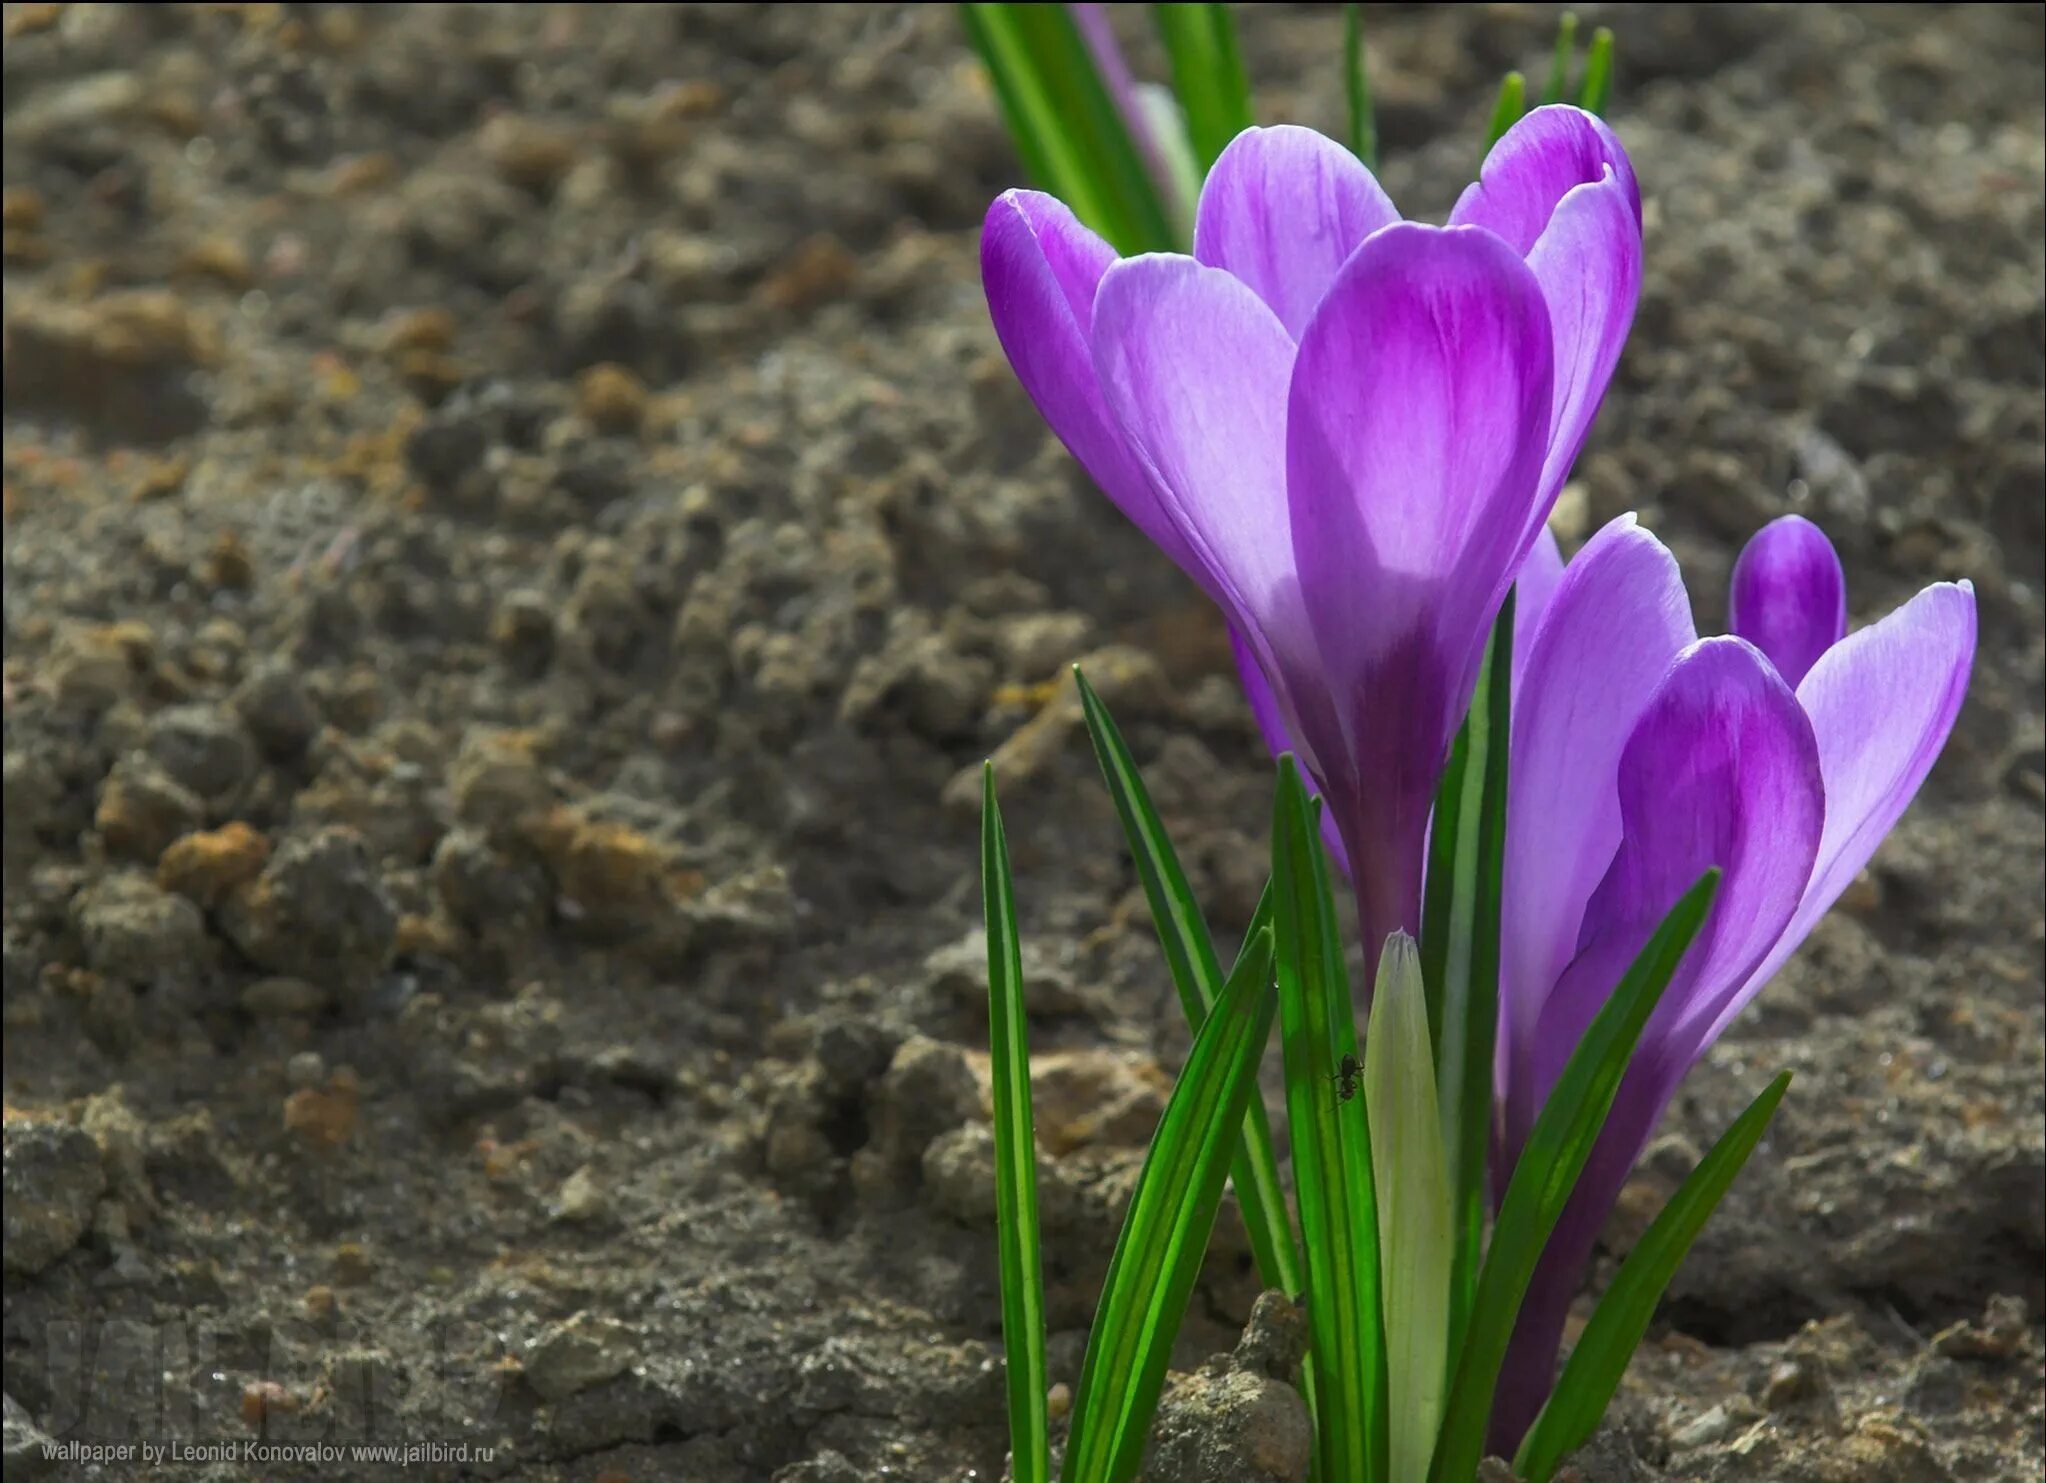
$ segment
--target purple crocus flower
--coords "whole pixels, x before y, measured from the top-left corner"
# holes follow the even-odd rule
[[[1951,730],[1963,698],[1976,639],[1974,595],[1968,582],[1934,584],[1882,620],[1847,637],[1842,567],[1825,535],[1803,518],[1787,515],[1759,531],[1741,555],[1733,577],[1730,636],[1698,639],[1674,557],[1629,516],[1607,525],[1568,563],[1529,639],[1516,686],[1504,884],[1496,1177],[1503,1188],[1534,1119],[1589,1022],[1675,899],[1710,866],[1724,871],[1714,906],[1647,1029],[1598,1143],[1524,1301],[1494,1415],[1493,1447],[1509,1456],[1550,1390],[1563,1321],[1622,1185],[1685,1074],[1798,945],[1866,862],[1915,794]]]
[[[1641,245],[1639,190],[1618,139],[1593,115],[1561,106],[1535,109],[1501,138],[1444,229],[1403,221],[1372,175],[1342,146],[1301,127],[1250,129],[1214,163],[1197,205],[1193,255],[1151,254],[1123,260],[1048,195],[1012,190],[990,207],[982,243],[983,280],[997,334],[1020,379],[1056,433],[1113,501],[1224,609],[1254,708],[1269,737],[1299,756],[1327,801],[1326,818],[1356,888],[1370,962],[1393,929],[1418,930],[1427,814],[1499,605],[1522,567],[1553,572],[1543,524],[1604,394],[1638,299]]]

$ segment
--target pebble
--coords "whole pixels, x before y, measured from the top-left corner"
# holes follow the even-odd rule
[[[216,808],[231,802],[247,783],[255,765],[254,749],[245,727],[232,711],[203,704],[172,706],[150,719],[144,749],[165,773]]]
[[[396,937],[397,913],[358,835],[343,827],[329,827],[287,838],[273,853],[261,875],[228,896],[220,911],[222,930],[254,963],[275,973],[302,978],[336,994],[346,1006],[364,1000],[389,958]]]
[[[629,1329],[612,1319],[596,1317],[584,1312],[546,1330],[533,1344],[524,1358],[525,1381],[545,1400],[556,1403],[617,1377],[628,1369],[635,1359],[633,1335]]]
[[[266,1019],[305,1018],[318,1014],[332,1001],[326,990],[300,979],[283,976],[269,976],[252,983],[242,990],[239,999],[242,1009],[253,1017]]]
[[[610,434],[627,435],[639,432],[646,412],[647,392],[638,377],[624,367],[610,363],[600,363],[583,371],[576,382],[577,410],[598,431]]]
[[[319,732],[319,715],[296,670],[264,662],[235,692],[235,711],[269,761],[296,761],[312,743]]]
[[[1230,1370],[1223,1373],[1197,1372],[1169,1394],[1159,1408],[1144,1466],[1144,1477],[1158,1483],[1305,1483],[1312,1462],[1313,1430],[1304,1400],[1291,1386],[1248,1370]]]
[[[210,911],[232,891],[257,877],[268,860],[271,848],[266,837],[244,822],[234,821],[217,830],[196,832],[180,837],[163,851],[158,863],[157,882],[161,888],[183,896]]]
[[[10,1115],[4,1124],[4,1264],[8,1273],[33,1274],[42,1271],[71,1250],[91,1227],[95,1208],[107,1186],[100,1148],[91,1136],[71,1124],[42,1117]]]
[[[175,779],[148,755],[136,751],[118,760],[102,787],[94,821],[103,847],[111,857],[154,863],[175,840],[198,829],[205,821],[205,802],[198,794]]]
[[[118,984],[148,985],[163,981],[179,981],[201,969],[210,954],[202,913],[188,900],[166,892],[141,875],[124,872],[106,876],[80,892],[71,905],[72,920],[91,970]]]

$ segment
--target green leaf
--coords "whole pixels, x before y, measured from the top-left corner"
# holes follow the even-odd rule
[[[1380,1483],[1387,1477],[1388,1381],[1370,1131],[1365,1101],[1354,1096],[1357,1037],[1316,815],[1291,755],[1280,758],[1273,835],[1274,922],[1279,1002],[1296,1191],[1305,1256],[1311,1358],[1317,1383],[1318,1478]]]
[[[1571,1354],[1559,1382],[1516,1457],[1515,1471],[1530,1483],[1548,1483],[1561,1459],[1588,1441],[1611,1400],[1667,1286],[1694,1241],[1765,1132],[1790,1083],[1790,1071],[1779,1074],[1728,1129],[1695,1168],[1625,1260]]]
[[[1390,1411],[1389,1459],[1392,1478],[1420,1480],[1426,1475],[1446,1390],[1452,1248],[1452,1203],[1421,966],[1413,940],[1400,931],[1388,936],[1378,967],[1365,1050],[1364,1087],[1377,1188]]]
[[[1609,28],[1598,27],[1593,34],[1577,99],[1580,108],[1597,115],[1603,115],[1609,99],[1612,82],[1615,48],[1614,34]]]
[[[1109,240],[1121,254],[1171,250],[1181,245],[1130,128],[1113,101],[1066,6],[1055,4],[971,4],[961,6],[967,35],[989,71],[1008,130],[1033,181],[1069,205],[1082,221]]]
[[[1495,621],[1469,712],[1457,737],[1435,802],[1423,918],[1422,960],[1425,983],[1453,1211],[1449,1351],[1457,1351],[1475,1298],[1488,1196],[1487,1184],[1500,964],[1500,923],[1508,789],[1515,596],[1510,592]]]
[[[1168,1102],[1137,1182],[1111,1264],[1084,1360],[1061,1477],[1068,1483],[1126,1483],[1139,1469],[1175,1338],[1201,1268],[1246,1106],[1256,1094],[1257,1074],[1273,1019],[1271,932],[1266,927],[1253,939],[1202,1027]]]
[[[1222,978],[1210,935],[1178,859],[1122,735],[1096,691],[1076,666],[1074,673],[1090,738],[1124,831],[1171,976],[1190,1028],[1198,1033],[1220,989]],[[1290,1226],[1267,1114],[1261,1097],[1250,1100],[1231,1175],[1261,1281],[1295,1297],[1305,1288],[1297,1246]],[[1268,886],[1251,924],[1250,936],[1271,919],[1271,894]]]
[[[1511,71],[1503,78],[1486,137],[1485,151],[1488,155],[1491,148],[1525,113],[1525,78],[1519,71]]]
[[[1546,105],[1561,102],[1564,98],[1570,66],[1575,56],[1578,19],[1575,13],[1567,11],[1560,17],[1549,76],[1540,96],[1540,103]]]
[[[1035,1177],[1035,1157],[1023,984],[1009,858],[995,790],[993,764],[985,764],[983,777],[982,874],[989,971],[993,1122],[996,1158],[997,1231],[1013,1476],[1017,1483],[1046,1483],[1049,1471],[1044,1302]]]
[[[1229,5],[1218,3],[1153,4],[1152,15],[1170,63],[1174,90],[1180,102],[1202,178],[1231,139],[1254,123],[1249,85],[1239,51]]]
[[[1497,1377],[1531,1276],[1601,1130],[1641,1034],[1717,895],[1719,871],[1709,870],[1671,909],[1585,1032],[1536,1120],[1508,1184],[1481,1272],[1469,1326],[1463,1337],[1429,1483],[1470,1483],[1481,1460]]]
[[[1366,67],[1361,5],[1345,4],[1344,65],[1351,149],[1369,170],[1377,171],[1378,146],[1374,106],[1369,90]]]

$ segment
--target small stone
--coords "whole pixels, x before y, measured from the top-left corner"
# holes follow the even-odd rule
[[[524,1358],[525,1381],[545,1400],[557,1403],[616,1377],[631,1366],[634,1356],[632,1332],[614,1320],[579,1313],[563,1323],[551,1327],[536,1340]]]
[[[154,648],[150,632],[140,624],[125,624],[75,630],[60,637],[51,659],[52,684],[60,708],[94,714],[105,711],[131,692],[139,675],[148,667]]]
[[[234,697],[235,708],[263,754],[274,761],[290,761],[302,755],[320,729],[320,718],[296,673],[286,666],[265,663],[245,680]]]
[[[214,908],[229,892],[259,876],[270,855],[268,839],[245,823],[236,820],[217,830],[196,832],[181,837],[164,851],[158,863],[157,882],[164,889],[186,897],[204,909]]]
[[[242,1393],[240,1412],[243,1423],[252,1431],[265,1431],[274,1424],[277,1417],[294,1413],[300,1408],[297,1396],[281,1383],[270,1378],[247,1382]]]
[[[482,937],[503,939],[535,928],[544,921],[550,894],[545,868],[516,849],[499,849],[482,832],[457,828],[444,835],[434,853],[431,869],[434,886],[444,908],[456,922]]]
[[[552,871],[561,895],[587,929],[601,935],[617,935],[637,930],[668,911],[667,860],[657,844],[628,825],[585,818],[560,809],[537,833],[537,849]]]
[[[503,177],[513,185],[537,193],[550,190],[577,161],[577,142],[566,131],[508,111],[489,119],[478,132],[477,141],[482,152]]]
[[[1218,1374],[1196,1373],[1169,1394],[1159,1409],[1145,1463],[1143,1476],[1173,1483],[1304,1483],[1312,1462],[1313,1428],[1303,1399],[1289,1385],[1243,1369]]]
[[[992,1130],[984,1124],[970,1123],[951,1129],[932,1140],[922,1156],[921,1167],[925,1193],[936,1208],[971,1229],[992,1229],[996,1220],[995,1160]]]
[[[492,619],[491,638],[507,661],[523,676],[536,678],[545,672],[552,662],[556,638],[556,626],[553,606],[544,594],[527,589],[508,594]]]
[[[1142,1148],[1149,1143],[1162,1116],[1170,1082],[1154,1060],[1133,1053],[1089,1049],[1034,1056],[1031,1075],[1039,1147],[1056,1156],[1084,1146]]]
[[[450,788],[457,820],[503,839],[518,836],[531,822],[554,807],[554,790],[533,752],[530,739],[518,733],[496,733],[471,740],[463,747],[450,772]]]
[[[105,877],[83,890],[72,904],[72,921],[84,948],[88,967],[119,984],[145,985],[165,981],[178,981],[195,973],[206,962],[209,952],[204,920],[192,902],[164,891],[143,877],[122,872]]]
[[[1094,623],[1087,615],[1075,612],[1024,613],[1003,621],[997,638],[1009,676],[1020,681],[1035,681],[1052,677],[1081,656]]]
[[[557,1219],[572,1223],[584,1223],[596,1220],[607,1212],[609,1203],[603,1187],[591,1166],[585,1164],[572,1173],[559,1187],[553,1212]]]
[[[285,1079],[288,1085],[302,1089],[318,1085],[326,1076],[325,1060],[318,1052],[309,1050],[295,1053],[287,1061],[285,1067]]]
[[[205,802],[144,753],[130,753],[117,762],[102,788],[93,824],[110,856],[154,863],[175,839],[200,827],[205,819]]]
[[[397,913],[357,834],[343,827],[330,827],[289,838],[276,848],[261,875],[228,896],[219,914],[223,930],[253,962],[276,973],[302,978],[331,991],[347,1003],[364,996],[389,959],[396,933]]]
[[[935,1137],[981,1115],[982,1107],[980,1084],[960,1048],[914,1034],[898,1047],[887,1070],[872,1089],[869,1109],[870,1131],[869,1148],[897,1166],[915,1166]]]
[[[334,1317],[338,1309],[338,1301],[332,1288],[324,1284],[315,1284],[307,1289],[301,1300],[309,1316],[315,1323],[325,1323]]]
[[[246,785],[255,766],[254,748],[245,728],[233,712],[208,705],[196,704],[171,707],[151,719],[144,748],[164,772],[216,808],[230,803]]]
[[[358,1122],[360,1098],[359,1084],[352,1070],[343,1066],[335,1071],[324,1087],[301,1087],[286,1098],[283,1109],[283,1125],[312,1148],[325,1151],[341,1148],[348,1142]]]
[[[598,431],[610,434],[627,435],[639,432],[646,412],[647,396],[645,387],[628,369],[611,363],[602,363],[585,369],[577,379],[577,410]]]
[[[359,1243],[347,1242],[336,1247],[333,1258],[335,1284],[342,1287],[358,1287],[367,1283],[375,1272],[375,1263],[368,1250]]]
[[[88,1133],[66,1122],[11,1112],[4,1124],[4,1257],[4,1266],[9,1273],[33,1274],[42,1271],[71,1250],[91,1228],[95,1207],[107,1188],[100,1146]]]
[[[1786,1360],[1778,1363],[1771,1369],[1763,1387],[1761,1402],[1769,1411],[1778,1411],[1794,1406],[1819,1394],[1822,1388],[1821,1380],[1810,1367],[1798,1360]]]
[[[1233,1367],[1290,1383],[1307,1349],[1308,1337],[1306,1309],[1277,1290],[1266,1290],[1254,1301],[1248,1321],[1230,1361]]]

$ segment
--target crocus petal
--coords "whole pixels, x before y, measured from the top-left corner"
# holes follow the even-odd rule
[[[1548,228],[1559,204],[1578,186],[1615,178],[1639,228],[1641,212],[1639,189],[1625,152],[1613,131],[1593,114],[1568,105],[1548,105],[1529,111],[1494,144],[1481,168],[1480,179],[1464,190],[1451,215],[1451,225],[1480,225],[1498,235],[1525,257]]]
[[[1515,581],[1514,646],[1514,691],[1517,696],[1530,654],[1534,637],[1564,572],[1564,564],[1554,531],[1545,524],[1539,532]]]
[[[1204,584],[1208,580],[1155,496],[1150,480],[1132,457],[1102,401],[1090,350],[1090,329],[1098,284],[1116,257],[1112,248],[1080,223],[1062,203],[1042,193],[1012,189],[996,199],[987,213],[980,247],[983,283],[996,333],[1022,385],[1057,436],[1116,505],[1173,560]]]
[[[1501,928],[1502,1061],[1508,1090],[1524,1103],[1514,1121],[1525,1128],[1539,1104],[1531,1064],[1536,1021],[1552,987],[1576,953],[1587,902],[1611,864],[1624,832],[1617,775],[1623,752],[1665,673],[1696,636],[1680,571],[1668,549],[1626,514],[1600,530],[1565,569],[1529,655],[1514,710]]]
[[[1685,1048],[1695,1059],[1795,950],[1865,864],[1914,797],[1949,735],[1963,703],[1978,634],[1973,586],[1965,581],[1932,585],[1889,616],[1841,641],[1819,659],[1796,692],[1814,730],[1825,789],[1825,825],[1811,879],[1790,923],[1742,989],[1696,1027]]]
[[[1577,955],[1542,1007],[1530,1044],[1532,1071],[1507,1109],[1510,1124],[1542,1103],[1595,1013],[1673,904],[1710,867],[1724,873],[1712,911],[1687,952],[1644,1035],[1642,1056],[1664,1059],[1663,1044],[1745,982],[1788,924],[1811,877],[1826,813],[1818,747],[1803,707],[1762,655],[1738,637],[1695,642],[1673,664],[1626,743],[1617,773],[1622,839],[1610,867],[1586,906]],[[1525,1134],[1525,1121],[1509,1130],[1509,1149]]]
[[[1232,626],[1231,635],[1232,648],[1248,704],[1264,742],[1275,759],[1292,752],[1303,765],[1305,781],[1310,797],[1320,797],[1323,791],[1317,775],[1313,754],[1302,738],[1292,735],[1282,708],[1249,642]],[[1334,812],[1324,806],[1320,821],[1321,834],[1337,868],[1347,877],[1352,872]]]
[[[1299,605],[1283,478],[1287,384],[1295,347],[1274,315],[1248,287],[1227,273],[1178,255],[1151,254],[1120,262],[1105,275],[1096,301],[1093,341],[1095,367],[1107,404],[1176,530],[1210,578],[1209,586],[1269,671],[1277,670],[1277,655],[1298,656],[1312,651]]]
[[[1541,516],[1529,517],[1548,427],[1553,368],[1548,315],[1533,275],[1515,254],[1489,232],[1396,223],[1371,236],[1344,265],[1301,338],[1286,421],[1286,472],[1294,556],[1338,736],[1318,734],[1314,717],[1302,717],[1318,758],[1345,757],[1350,779],[1325,777],[1349,847],[1370,961],[1393,928],[1416,928],[1426,819],[1450,739],[1468,700],[1492,617],[1534,540]]]
[[[1298,338],[1342,264],[1368,235],[1401,218],[1371,172],[1347,149],[1313,130],[1290,125],[1245,129],[1223,150],[1206,178],[1195,215],[1194,256],[1205,264],[1226,270],[1250,286],[1270,306],[1292,336]]]
[[[1845,635],[1847,619],[1845,575],[1832,543],[1816,525],[1798,515],[1785,515],[1763,527],[1749,541],[1737,561],[1731,583],[1729,629],[1767,654],[1789,686],[1798,687],[1819,658]]]
[[[1550,308],[1556,360],[1554,416],[1542,478],[1545,505],[1563,485],[1583,445],[1612,376],[1634,316],[1640,291],[1642,242],[1637,199],[1631,194],[1631,183],[1609,174],[1603,181],[1574,187],[1559,203],[1527,258]]]

